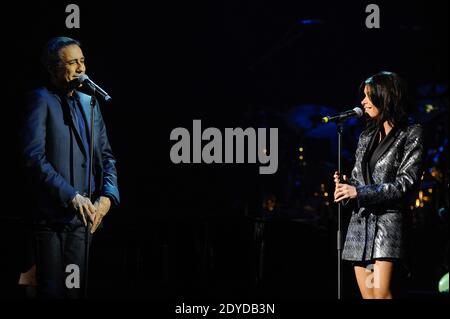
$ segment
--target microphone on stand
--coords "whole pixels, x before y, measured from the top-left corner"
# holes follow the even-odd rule
[[[335,122],[340,122],[352,117],[361,117],[364,113],[364,112],[360,107],[356,107],[352,109],[338,114],[333,116],[326,116],[322,118],[322,122],[324,123]]]
[[[106,91],[105,91],[91,80],[86,74],[81,74],[77,79],[78,84],[83,84],[83,87],[87,88],[87,90],[96,95],[97,98],[99,98],[105,102],[110,102],[112,99]]]

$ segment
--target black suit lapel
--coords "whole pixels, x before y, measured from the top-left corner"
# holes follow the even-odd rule
[[[375,150],[373,156],[375,157],[376,161],[377,162],[382,155],[388,150],[394,141],[395,141],[399,131],[394,127],[389,133],[381,142]]]
[[[85,122],[86,125],[87,135],[88,133],[87,137],[89,138],[91,131],[91,103],[90,99],[86,99],[81,96],[77,93],[79,97],[79,101],[81,106],[81,113],[83,114],[83,118]]]
[[[372,185],[372,178],[369,167],[371,158],[373,156],[376,164],[383,154],[387,151],[396,139],[400,131],[394,127],[384,139],[375,147],[374,144],[376,143],[376,139],[379,139],[380,133],[380,129],[377,129],[371,137],[367,147],[361,164],[362,172],[363,177],[366,185]],[[371,150],[373,150],[372,154]],[[371,156],[369,155],[374,154]]]
[[[67,114],[67,117],[70,118],[69,123],[72,128],[73,131],[78,144],[79,145],[82,152],[85,157],[87,156],[87,151],[84,146],[79,130],[77,123],[76,123],[74,118],[72,115],[71,109],[66,98],[58,95],[57,97],[58,97],[61,102],[63,109],[64,114]]]
[[[373,133],[367,146],[361,164],[362,174],[364,179],[365,185],[371,185],[371,177],[369,171],[369,160],[370,160],[369,156],[371,152],[369,151],[373,148],[375,141],[375,139],[378,138],[379,134],[379,129],[378,129],[373,132]]]

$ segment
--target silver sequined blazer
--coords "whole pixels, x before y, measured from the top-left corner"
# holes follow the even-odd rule
[[[374,155],[377,159],[372,175],[369,174],[368,161],[368,151],[374,141],[379,135],[379,130],[365,131],[360,135],[357,147],[355,165],[352,171],[349,183],[357,188],[357,196],[347,232],[342,258],[346,260],[357,261],[362,261],[380,258],[405,258],[406,241],[405,236],[405,228],[406,214],[410,213],[409,200],[414,193],[422,175],[422,162],[424,150],[423,143],[423,131],[420,125],[415,124],[400,128],[394,128],[383,140],[375,151]]]

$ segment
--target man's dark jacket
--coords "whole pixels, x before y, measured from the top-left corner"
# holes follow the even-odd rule
[[[31,92],[28,97],[25,121],[21,135],[22,148],[26,166],[30,171],[35,188],[34,193],[37,200],[37,209],[34,213],[34,217],[38,222],[67,223],[71,220],[76,212],[72,207],[71,202],[77,192],[81,194],[87,193],[87,177],[86,173],[89,154],[89,150],[82,141],[78,126],[72,115],[66,96],[54,90],[43,87]],[[110,198],[113,205],[118,205],[120,200],[117,181],[116,161],[112,153],[104,123],[98,103],[94,109],[94,149],[93,172],[95,183],[95,192],[92,200],[100,196],[106,196]],[[73,95],[78,99],[88,137],[90,133],[90,96],[77,91]]]

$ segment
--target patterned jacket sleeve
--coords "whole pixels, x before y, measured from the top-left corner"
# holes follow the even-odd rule
[[[358,141],[358,143],[356,151],[355,160],[356,162],[354,167],[351,173],[351,175],[349,179],[349,184],[356,187],[360,185],[361,184],[359,181],[357,177],[358,176],[358,172],[360,169],[360,167],[358,167],[358,157],[363,156],[361,155],[357,155],[363,152],[362,147],[362,139],[365,133],[366,132],[362,132]]]
[[[396,181],[370,185],[356,185],[358,205],[361,207],[384,205],[391,205],[405,200],[410,193],[414,189],[421,177],[422,171],[422,163],[424,150],[423,143],[423,131],[420,125],[416,125],[411,128],[404,146],[404,150],[400,165],[395,178]]]
[[[360,184],[357,177],[359,168],[358,167],[358,156],[362,151],[362,137],[366,133],[362,132],[358,141],[355,158],[355,165],[351,172],[351,174],[348,183],[353,186],[359,186]],[[348,207],[350,207],[349,203],[352,203],[356,201],[349,199],[342,201],[342,205]],[[354,207],[353,203],[351,206]]]

